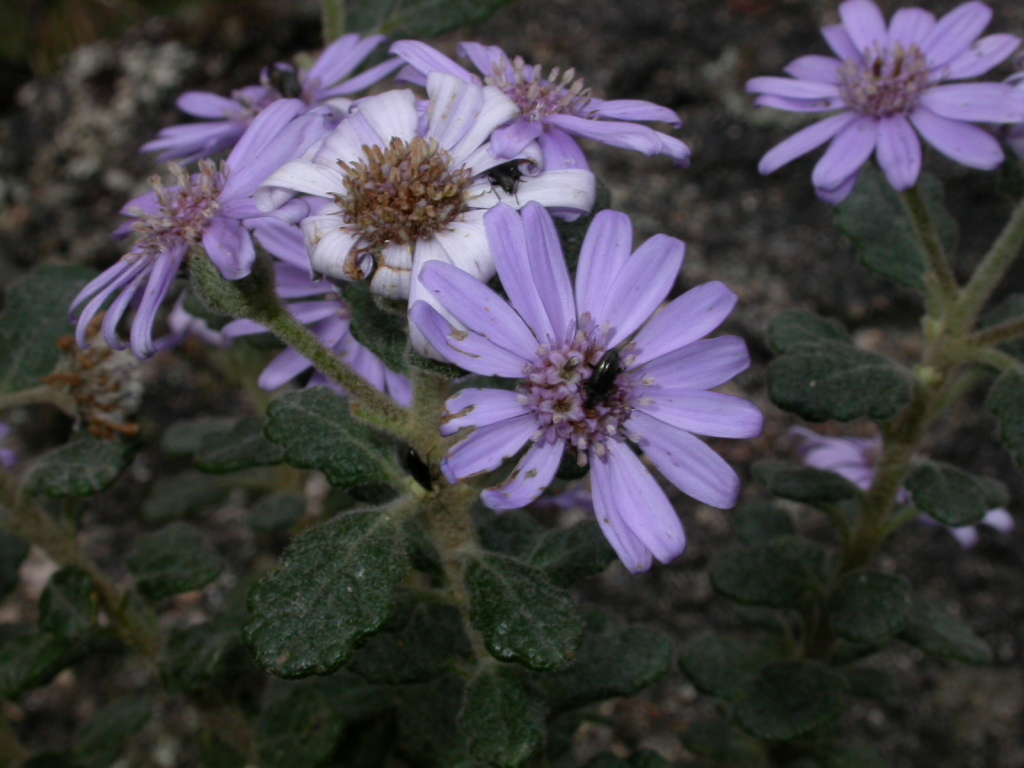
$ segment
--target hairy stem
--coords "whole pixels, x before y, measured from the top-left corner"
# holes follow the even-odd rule
[[[1024,338],[1024,318],[1020,318],[986,328],[969,335],[963,340],[964,344],[975,347],[990,347],[1017,339]]]
[[[931,293],[937,292],[937,298],[941,307],[945,308],[956,299],[958,292],[958,285],[948,256],[939,238],[934,222],[918,185],[903,193],[902,198],[916,235],[924,250],[929,271],[925,279]]]
[[[69,394],[48,385],[42,385],[21,390],[0,396],[0,412],[11,409],[36,404],[51,404],[73,418],[77,416],[77,408],[74,398]]]

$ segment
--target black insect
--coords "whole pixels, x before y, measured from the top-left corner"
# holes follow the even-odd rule
[[[420,485],[427,491],[432,491],[432,478],[430,470],[428,466],[419,456],[414,449],[410,447],[406,449],[403,459],[403,464],[413,478]]]
[[[583,389],[585,395],[584,408],[591,408],[599,404],[611,394],[617,377],[623,370],[621,358],[616,348],[606,351],[594,368],[591,377],[584,383]]]
[[[493,167],[488,171],[487,175],[492,184],[498,186],[507,194],[513,195],[515,194],[523,174],[520,169],[518,160],[513,160]]]
[[[297,72],[293,67],[287,66],[274,65],[269,68],[268,77],[270,85],[274,88],[285,98],[299,98],[302,94],[302,86],[298,78]]]

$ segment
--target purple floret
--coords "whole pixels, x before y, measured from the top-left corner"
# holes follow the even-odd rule
[[[1018,123],[1024,120],[1024,92],[1004,83],[954,83],[984,74],[1013,54],[1021,42],[1015,35],[999,34],[978,38],[993,16],[990,7],[980,2],[966,2],[939,19],[920,7],[897,10],[887,27],[881,12],[872,0],[848,0],[839,6],[841,23],[821,30],[836,57],[809,55],[794,60],[784,69],[790,77],[757,77],[747,83],[748,92],[758,94],[757,105],[804,113],[838,112],[797,132],[765,154],[758,168],[765,175],[830,141],[829,146],[813,169],[812,180],[819,198],[836,205],[853,190],[860,168],[873,155],[893,187],[902,191],[916,185],[922,162],[921,137],[939,152],[968,167],[991,171],[1005,158],[997,140],[987,131],[971,123]]]
[[[518,216],[509,206],[497,206],[483,217],[499,276],[510,302],[464,272],[444,263],[427,264],[419,279],[460,326],[456,328],[426,302],[415,303],[409,317],[443,358],[473,373],[518,379],[517,389],[463,389],[447,401],[442,433],[449,436],[468,426],[475,429],[450,450],[441,466],[450,482],[494,470],[529,442],[529,447],[507,481],[482,493],[484,504],[498,510],[523,507],[540,497],[564,459],[590,466],[595,513],[605,535],[627,568],[636,573],[648,569],[653,558],[666,563],[680,554],[686,541],[680,520],[662,489],[626,441],[634,442],[668,480],[694,499],[723,509],[734,505],[740,480],[726,462],[696,436],[751,438],[761,432],[762,416],[755,406],[739,398],[708,391],[727,382],[750,365],[745,343],[737,337],[702,338],[719,326],[734,306],[736,296],[721,283],[709,283],[690,290],[653,316],[664,300],[683,261],[684,243],[658,234],[633,252],[631,224],[624,214],[604,210],[595,216],[583,244],[573,290],[552,218],[540,205],[528,204]]]

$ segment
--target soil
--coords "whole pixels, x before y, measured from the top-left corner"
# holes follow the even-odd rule
[[[827,52],[817,28],[836,19],[835,3],[818,0],[663,0],[657,2],[520,0],[479,25],[437,42],[449,54],[458,40],[479,40],[548,66],[572,67],[602,97],[645,99],[677,109],[685,124],[679,134],[693,149],[692,167],[680,171],[668,161],[595,145],[586,147],[594,169],[611,191],[614,207],[631,214],[639,240],[661,231],[688,242],[679,290],[713,279],[727,283],[741,298],[725,330],[747,338],[755,365],[728,390],[752,398],[768,416],[761,439],[715,445],[749,479],[750,462],[785,450],[784,432],[793,420],[770,404],[764,392],[767,323],[781,311],[802,306],[838,320],[853,332],[858,344],[912,362],[919,346],[916,296],[866,273],[835,226],[833,210],[816,199],[809,181],[813,155],[764,178],[757,173],[758,158],[802,123],[789,115],[753,109],[742,85],[753,76],[776,73],[798,54]],[[179,121],[173,99],[189,87],[222,92],[254,82],[261,66],[318,44],[316,8],[283,4],[256,13],[154,20],[117,39],[77,49],[57,75],[25,83],[0,117],[0,285],[42,261],[110,265],[120,253],[109,237],[124,201],[144,191],[155,165],[136,149],[162,126]],[[948,602],[991,644],[996,659],[989,668],[975,668],[927,658],[906,646],[895,647],[873,662],[891,672],[896,684],[885,698],[855,705],[845,724],[896,768],[1020,768],[1024,761],[1024,524],[1010,535],[984,531],[977,547],[965,551],[940,528],[912,525],[900,534],[880,560],[882,568],[908,576],[919,592]],[[642,576],[629,576],[618,564],[580,590],[586,601],[669,632],[680,643],[709,627],[731,627],[736,615],[710,590],[708,562],[734,539],[732,516],[678,497],[690,542],[682,559]],[[608,726],[593,726],[577,738],[580,752],[651,747],[673,761],[686,755],[677,735],[713,706],[678,672],[647,695],[607,706]],[[226,412],[235,398],[198,349],[179,356],[160,356],[143,366],[149,392],[142,415],[143,435],[158,436],[171,417]],[[925,166],[946,183],[948,203],[961,224],[959,271],[965,275],[1007,216],[1010,203],[995,190],[994,175],[964,169],[931,152]],[[928,453],[1007,482],[1013,495],[1010,511],[1020,515],[1024,489],[1021,473],[995,445],[993,424],[980,407],[981,393],[975,393],[929,437]],[[108,675],[102,659],[76,668],[8,710],[28,743],[41,747],[87,715],[96,702],[90,686]],[[169,471],[142,455],[133,469],[87,516],[88,545],[117,579],[125,547],[138,532],[139,488]],[[222,551],[247,551],[253,544],[233,532],[240,510],[229,502],[214,520]],[[993,31],[1024,33],[1024,6],[1014,0],[993,0]],[[65,424],[33,411],[20,417],[24,437],[42,445]],[[21,606],[48,576],[46,561],[36,556],[25,569],[30,579]],[[110,683],[131,689],[143,672],[121,669]],[[864,433],[864,425],[822,427],[834,434]],[[1024,288],[1024,271],[1017,268],[1003,290]],[[802,528],[821,531],[822,520],[801,515]],[[941,13],[957,3],[938,0],[927,7]],[[174,765],[174,750],[164,744],[165,755],[157,764]],[[887,13],[904,4],[881,2]],[[20,609],[5,606],[4,620]]]

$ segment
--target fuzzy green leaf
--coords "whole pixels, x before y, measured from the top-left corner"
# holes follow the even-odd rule
[[[284,451],[281,446],[267,440],[263,432],[263,419],[248,418],[241,421],[229,431],[210,433],[204,436],[195,457],[196,466],[203,471],[213,473],[225,473],[258,466],[265,466],[280,463],[284,457]]]
[[[1000,438],[1005,448],[1011,452],[1018,466],[1024,469],[1024,377],[1010,373],[1004,373],[995,382],[988,395],[986,406],[995,418],[999,426]]]
[[[928,603],[915,603],[911,608],[907,624],[899,635],[902,639],[928,653],[954,659],[968,664],[981,665],[990,663],[992,658],[991,649],[985,641],[976,635],[966,623],[935,605]]]
[[[712,760],[716,765],[720,764],[728,766],[754,766],[760,764],[760,753],[752,739],[719,715],[696,720],[682,735],[681,740],[687,749],[697,755]]]
[[[280,568],[259,582],[249,593],[250,619],[244,630],[244,637],[257,663],[268,672],[288,679],[333,672],[347,661],[359,640],[380,630],[390,614],[396,588],[408,569],[402,537],[402,521],[387,508],[373,508],[340,515],[296,538],[283,555]]]
[[[558,586],[568,587],[580,579],[600,573],[617,557],[595,520],[584,520],[569,528],[547,531],[539,537],[526,558],[529,564],[540,569]]]
[[[755,501],[743,505],[736,512],[736,523],[738,535],[741,541],[747,544],[760,544],[781,536],[793,535],[794,531],[793,521],[789,514],[767,502],[759,502]]]
[[[43,455],[32,467],[26,481],[28,492],[55,497],[92,495],[108,488],[130,462],[132,453],[130,447],[119,441],[109,441],[83,434]]]
[[[19,570],[22,562],[27,555],[29,550],[28,542],[18,537],[9,535],[0,531],[0,600],[4,597],[17,585],[19,578]]]
[[[700,691],[729,701],[733,700],[750,685],[764,666],[778,658],[767,644],[748,642],[729,636],[707,633],[690,640],[682,647],[679,657],[680,668]]]
[[[38,268],[11,288],[7,294],[4,311],[0,316],[0,392],[11,392],[40,385],[40,378],[51,373],[59,360],[60,352],[56,345],[58,339],[73,332],[67,321],[66,309],[79,291],[95,274],[94,270],[77,267],[60,267],[45,265]]]
[[[483,635],[488,651],[498,660],[518,662],[533,670],[542,671],[562,668],[571,662],[582,639],[583,627],[571,598],[538,570],[514,559],[495,553],[483,553],[471,561],[466,573],[466,581],[470,597],[471,620],[474,627]]]
[[[661,680],[669,673],[672,665],[672,643],[658,631],[642,626],[632,626],[621,632],[611,634],[587,633],[571,666],[540,679],[543,690],[556,710],[571,709],[609,698],[633,695]]]
[[[254,530],[266,533],[284,531],[291,527],[302,515],[305,507],[305,502],[301,497],[293,494],[273,493],[262,497],[249,509],[248,523]]]
[[[990,508],[986,488],[971,475],[953,466],[930,461],[915,468],[906,479],[905,486],[911,493],[916,507],[941,523],[952,526],[972,525],[980,521]]]
[[[160,439],[160,446],[167,454],[177,457],[190,458],[199,451],[203,441],[208,435],[227,432],[235,427],[239,423],[239,419],[232,417],[212,417],[207,416],[175,422],[164,431]]]
[[[26,691],[48,681],[65,665],[67,647],[66,642],[55,634],[13,625],[0,625],[0,698],[12,699]]]
[[[751,685],[737,697],[735,713],[738,723],[751,734],[764,739],[775,741],[791,740],[807,734],[839,717],[843,713],[847,684],[842,677],[815,663],[806,661],[786,661],[771,664],[763,668]]]
[[[344,488],[370,483],[392,483],[401,486],[402,478],[395,461],[394,450],[385,438],[352,418],[347,401],[328,389],[320,387],[288,394],[273,401],[267,409],[266,437],[283,447],[286,461],[296,467],[323,471],[331,485]]]
[[[92,579],[83,571],[76,568],[65,568],[55,573],[50,579],[41,597],[39,605],[39,623],[40,629],[50,632],[70,642],[84,638],[93,628],[98,610],[98,599]]]
[[[166,686],[191,695],[207,687],[221,673],[244,654],[240,636],[237,630],[220,628],[210,622],[172,631],[168,638],[161,671]]]
[[[149,494],[142,505],[142,518],[151,525],[159,525],[205,508],[219,504],[226,498],[237,482],[237,478],[213,476],[194,471],[187,471],[157,481],[152,487]]]
[[[840,582],[829,603],[833,627],[839,636],[852,642],[870,644],[881,643],[901,630],[906,623],[910,604],[910,584],[902,577],[873,572],[863,572],[849,575]]]
[[[540,747],[546,735],[545,722],[547,707],[544,701],[518,676],[506,669],[482,670],[468,685],[463,706],[458,718],[459,728],[467,738],[470,753],[486,765],[498,768],[516,768],[524,764]]]
[[[144,726],[150,717],[151,706],[148,700],[137,697],[124,697],[109,704],[101,709],[82,727],[73,750],[76,764],[81,768],[105,768],[115,762],[122,752],[125,740]]]
[[[356,340],[375,354],[391,370],[405,373],[408,369],[406,354],[408,323],[406,308],[403,303],[401,312],[397,313],[379,305],[375,296],[369,291],[369,281],[347,282],[343,290],[343,295],[351,310],[350,330]]]
[[[852,344],[848,333],[837,321],[824,318],[806,310],[792,310],[779,315],[771,321],[768,333],[768,341],[773,351],[778,355],[789,352],[803,344],[815,344],[829,342]]]
[[[312,768],[323,764],[331,754],[342,730],[343,722],[341,713],[331,707],[325,696],[313,687],[297,688],[286,697],[269,705],[259,718],[256,725],[256,745],[260,758],[260,764],[272,768]]]
[[[858,489],[850,482],[836,473],[811,467],[791,466],[781,462],[768,460],[755,463],[753,470],[754,477],[762,482],[770,493],[779,497],[811,504],[821,503],[826,504],[833,503],[858,496]]]
[[[158,600],[171,595],[200,589],[210,583],[221,573],[223,566],[221,559],[208,548],[202,534],[191,525],[181,522],[173,522],[159,530],[141,537],[128,557],[126,563],[135,580],[139,593],[151,600]]]
[[[864,167],[853,193],[836,208],[838,227],[856,246],[861,263],[868,269],[903,286],[920,290],[924,287],[925,257],[899,195],[877,170],[871,167]],[[944,206],[942,185],[932,177],[925,175],[920,180],[921,190],[942,242],[950,250],[954,249],[957,239],[957,225]]]
[[[482,764],[470,756],[466,737],[457,726],[457,717],[462,708],[465,691],[465,682],[454,676],[447,676],[423,685],[407,686],[401,690],[398,711],[399,748],[412,764],[440,768],[485,768]]]
[[[823,548],[814,542],[798,536],[782,536],[758,545],[735,548],[722,554],[712,565],[711,574],[712,584],[718,592],[740,603],[778,608],[798,607],[823,578],[825,556]]]
[[[775,359],[768,367],[768,394],[776,405],[809,421],[820,422],[829,420],[848,421],[860,418],[869,418],[883,421],[892,418],[910,401],[913,391],[913,380],[909,372],[897,367],[882,355],[857,349],[845,343],[827,342],[818,344],[799,344],[793,351]]]
[[[351,29],[386,34],[394,39],[435,37],[457,28],[483,21],[511,0],[359,0],[350,11]]]

